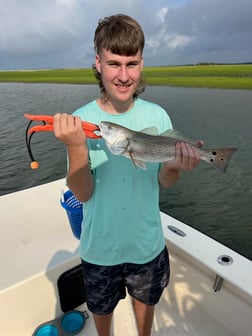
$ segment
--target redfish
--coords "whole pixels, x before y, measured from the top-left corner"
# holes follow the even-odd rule
[[[175,159],[175,145],[179,142],[187,142],[196,148],[200,155],[200,159],[206,162],[225,173],[230,161],[231,157],[238,148],[226,148],[204,149],[198,147],[196,143],[182,136],[179,132],[172,130],[168,130],[160,135],[157,135],[157,129],[153,127],[139,131],[134,131],[120,125],[106,121],[102,121],[99,126],[101,135],[105,141],[108,148],[114,155],[121,155],[131,159],[134,164],[142,169],[146,169],[145,162],[163,162]]]

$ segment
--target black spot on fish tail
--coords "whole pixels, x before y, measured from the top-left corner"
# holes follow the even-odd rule
[[[217,149],[207,150],[209,156],[207,161],[216,168],[222,172],[225,173],[229,164],[231,158],[233,154],[237,149],[235,148],[221,148]]]

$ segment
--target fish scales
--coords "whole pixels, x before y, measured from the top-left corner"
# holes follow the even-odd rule
[[[162,136],[155,136],[139,132],[136,132],[129,140],[129,147],[131,151],[131,156],[136,159],[148,162],[162,162],[174,159],[175,157],[175,143],[174,139]]]

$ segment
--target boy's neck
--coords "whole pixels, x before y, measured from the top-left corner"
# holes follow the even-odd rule
[[[97,101],[98,106],[105,112],[109,113],[110,114],[119,114],[124,113],[128,111],[133,108],[134,103],[134,99],[133,97],[131,101],[121,102],[113,102],[103,97],[102,98],[98,98]]]

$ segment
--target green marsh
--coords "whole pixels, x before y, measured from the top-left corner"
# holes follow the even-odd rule
[[[239,65],[200,65],[174,66],[144,67],[143,74],[146,85],[163,85],[185,87],[205,87],[212,88],[235,89],[252,89],[252,64],[243,64]],[[92,69],[84,68],[82,69],[65,69],[31,70],[5,71],[0,71],[0,82],[44,83],[96,84]]]

